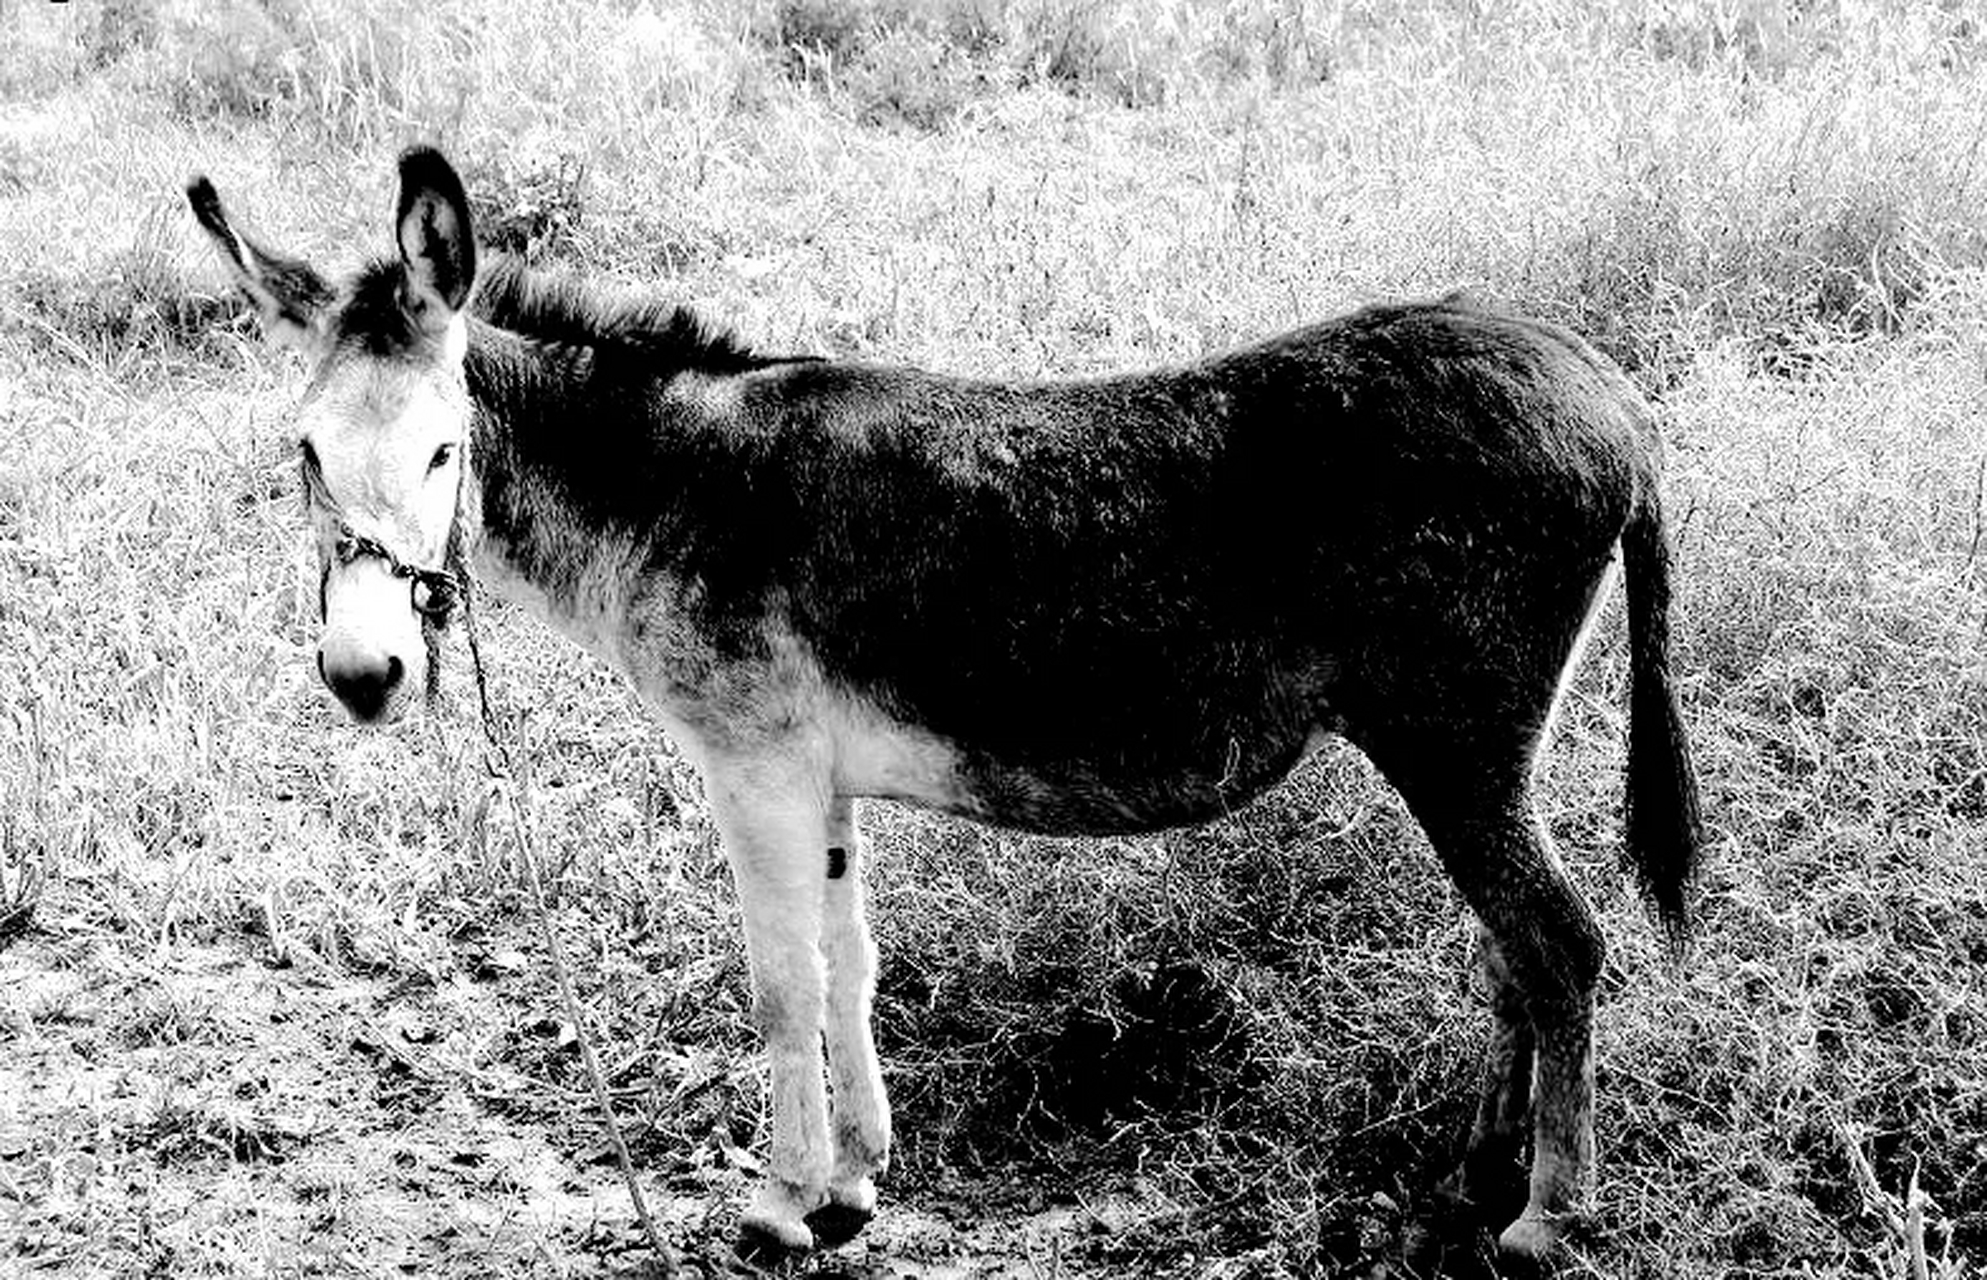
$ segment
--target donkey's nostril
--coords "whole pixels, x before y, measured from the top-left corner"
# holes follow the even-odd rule
[[[404,674],[404,664],[399,657],[390,655],[388,659],[384,682],[384,687],[389,691],[399,686]]]

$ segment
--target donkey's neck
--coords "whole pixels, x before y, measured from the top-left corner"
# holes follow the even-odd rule
[[[610,366],[585,347],[543,343],[473,322],[463,368],[474,410],[469,451],[473,476],[464,511],[473,566],[480,581],[496,593],[526,605],[593,647],[599,638],[586,634],[614,604],[601,593],[623,590],[648,532],[627,517],[642,504],[666,510],[670,423],[657,420],[655,407],[668,372]]]

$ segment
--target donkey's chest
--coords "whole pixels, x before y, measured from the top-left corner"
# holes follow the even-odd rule
[[[816,773],[828,788],[840,794],[881,796],[969,815],[979,812],[955,746],[928,731],[898,722],[865,700],[832,687],[809,652],[770,617],[758,619],[746,636],[713,634],[690,586],[625,571],[610,558],[548,583],[516,572],[514,562],[479,566],[479,573],[502,595],[533,612],[560,634],[611,667],[634,688],[679,749],[701,768],[712,756],[777,758]]]

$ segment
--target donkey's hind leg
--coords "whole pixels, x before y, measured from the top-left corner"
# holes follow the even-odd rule
[[[1536,1039],[1524,1000],[1495,934],[1487,927],[1479,928],[1478,959],[1494,1022],[1481,1066],[1479,1104],[1463,1164],[1444,1188],[1465,1204],[1483,1209],[1504,1208],[1528,1134]]]
[[[1485,937],[1484,962],[1491,981],[1495,1027],[1484,1066],[1477,1120],[1455,1185],[1480,1205],[1490,1196],[1491,1184],[1521,1141],[1526,1098],[1530,1096],[1532,1155],[1527,1198],[1522,1214],[1499,1235],[1505,1253],[1543,1259],[1587,1200],[1593,1168],[1592,1098],[1593,1092],[1592,1031],[1594,993],[1603,960],[1603,941],[1592,913],[1555,858],[1531,810],[1529,755],[1492,769],[1452,760],[1443,768],[1425,752],[1394,761],[1377,757],[1415,811],[1438,855],[1481,922]]]
[[[1520,1217],[1499,1235],[1501,1250],[1540,1259],[1555,1245],[1589,1196],[1593,1167],[1593,1005],[1604,953],[1603,939],[1590,909],[1552,854],[1532,814],[1528,787],[1519,785],[1514,794],[1475,821],[1437,820],[1429,835],[1490,936],[1494,1010],[1499,1025],[1484,1072],[1484,1092],[1462,1183],[1471,1186],[1470,1170],[1493,1170],[1508,1124],[1523,1113],[1524,1086],[1530,1074],[1533,1151],[1526,1205]],[[1523,1050],[1529,1041],[1535,1058],[1527,1073]],[[1512,1027],[1521,1009],[1530,1034]]]
[[[875,1050],[871,1024],[876,952],[864,912],[865,855],[850,798],[836,797],[828,811],[822,948],[827,964],[827,1041],[834,1162],[827,1187],[831,1204],[865,1218],[873,1211],[876,1195],[873,1179],[887,1167],[891,1134],[889,1108]]]

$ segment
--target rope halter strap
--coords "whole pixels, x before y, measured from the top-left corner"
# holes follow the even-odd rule
[[[427,622],[437,627],[446,627],[464,598],[464,583],[459,573],[446,569],[421,567],[403,562],[389,547],[340,523],[334,554],[341,565],[348,566],[360,559],[371,558],[384,562],[392,576],[409,580],[411,608]]]

